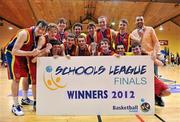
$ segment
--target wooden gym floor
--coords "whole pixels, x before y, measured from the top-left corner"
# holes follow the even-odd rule
[[[11,81],[7,79],[7,76],[6,69],[2,67],[0,69],[0,122],[96,122],[100,121],[105,122],[162,122],[180,122],[180,93],[172,93],[171,96],[163,98],[163,99],[165,103],[165,107],[157,107],[156,105],[156,110],[155,115],[150,116],[146,116],[140,115],[141,116],[136,115],[128,116],[103,116],[99,117],[95,116],[37,116],[32,110],[32,106],[27,106],[23,107],[25,115],[20,117],[14,116],[11,112],[12,99],[9,95],[11,94],[10,89]],[[159,74],[160,74],[164,77],[178,81],[176,83],[176,84],[180,84],[180,66],[165,66],[167,67],[163,67],[159,68]],[[19,101],[21,100],[19,97]]]

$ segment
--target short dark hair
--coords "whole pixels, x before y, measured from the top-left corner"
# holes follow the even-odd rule
[[[109,39],[105,38],[104,38],[99,42],[108,42],[108,45],[110,45],[110,43]],[[101,44],[100,43],[100,45],[101,45]]]
[[[59,18],[57,24],[62,23],[67,24],[67,20],[64,18]]]
[[[115,46],[115,48],[116,50],[118,46],[123,45],[124,49],[125,48],[124,44],[121,42]]]
[[[75,29],[76,26],[80,27],[82,31],[83,29],[82,24],[80,23],[76,23],[73,25],[73,29]]]
[[[42,28],[47,28],[48,27],[48,23],[44,20],[38,20],[38,23],[37,21],[36,26],[41,25]]]
[[[120,19],[120,21],[118,21],[124,23],[128,25],[128,20],[126,19]]]
[[[141,47],[141,44],[138,42],[136,41],[132,43],[131,48],[134,48],[138,46]]]
[[[58,40],[54,39],[50,40],[49,42],[52,46],[56,45],[60,45],[60,42]]]

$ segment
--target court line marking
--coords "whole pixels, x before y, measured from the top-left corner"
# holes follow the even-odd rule
[[[136,114],[135,116],[139,119],[137,120],[140,120],[140,122],[145,122],[141,116]]]
[[[160,120],[163,122],[167,122],[165,120],[158,115],[156,114],[153,115],[155,116]]]

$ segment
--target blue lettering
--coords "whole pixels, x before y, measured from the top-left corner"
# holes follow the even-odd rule
[[[76,91],[67,91],[68,100],[69,99],[107,99],[108,97],[108,91],[106,90],[80,90]]]
[[[124,74],[126,70],[126,66],[122,66],[119,74],[121,74],[121,72],[124,72]]]
[[[138,74],[142,74],[146,73],[146,65],[142,65],[144,66],[133,66],[135,67],[129,66],[113,66],[115,67],[111,66],[110,65],[109,74],[109,75],[113,74],[112,75],[122,74],[120,73],[127,74],[131,74],[135,75]]]
[[[91,94],[93,93],[90,91],[88,92],[87,90],[86,92],[85,96],[86,94],[86,99],[89,99],[90,98],[91,100],[92,96]]]
[[[73,99],[74,97],[74,91],[67,91],[67,94],[69,99]]]
[[[56,75],[57,75],[62,72],[63,68],[62,70],[61,66],[58,66],[56,69]]]
[[[105,70],[105,67],[104,66],[100,66],[98,75],[102,74]]]
[[[112,66],[110,66],[109,75],[113,74],[114,72]]]
[[[104,90],[104,97],[102,98],[107,99],[108,97],[108,91],[106,90]]]
[[[88,75],[92,74],[93,72],[93,66],[90,66],[88,67],[84,70],[84,72],[87,76]],[[91,71],[88,71],[89,70]]]
[[[84,91],[80,92],[82,91],[78,91],[78,99],[84,99]]]
[[[93,99],[97,99],[97,91],[93,90]]]
[[[69,72],[68,74],[69,76],[71,72],[73,76],[76,69],[76,67],[69,67]]]
[[[81,66],[79,67],[75,70],[75,74],[79,75],[83,74],[84,70],[84,68],[85,67]],[[81,70],[82,70],[82,71],[81,72]]]
[[[140,65],[137,69],[137,67],[135,67],[134,72],[135,75],[140,73]]]
[[[65,75],[69,73],[68,67],[65,67],[63,70],[62,75]]]
[[[133,71],[132,66],[129,66],[126,72],[124,73],[127,74],[132,74]],[[135,66],[135,68],[136,68],[136,67]]]
[[[114,75],[118,74],[119,72],[119,67],[121,66],[115,66]]]
[[[141,74],[147,73],[146,72],[146,67],[148,66],[144,65],[143,64],[141,71],[140,75]]]

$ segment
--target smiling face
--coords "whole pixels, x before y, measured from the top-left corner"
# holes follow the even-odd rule
[[[73,44],[74,46],[75,42],[74,38],[68,37],[67,40],[67,46],[71,48],[72,46]]]
[[[46,32],[46,27],[42,27],[41,25],[37,25],[35,29],[35,31],[34,31],[36,36],[41,36],[45,34]]]
[[[67,23],[62,22],[58,24],[58,30],[60,31],[64,31],[67,25],[65,24]]]
[[[109,50],[109,46],[110,48],[108,41],[106,40],[102,40],[100,43],[100,47],[102,52],[105,53],[107,53]]]
[[[39,36],[41,36],[45,34],[46,32],[47,26],[48,26],[47,22],[43,20],[39,20],[36,25],[35,28],[34,32],[36,37]]]
[[[128,30],[127,29],[127,24],[121,21],[119,23],[119,30],[124,31]]]
[[[142,54],[141,51],[141,47],[139,46],[134,46],[136,47],[132,47],[132,51],[134,55],[141,55]]]
[[[124,55],[125,51],[124,45],[117,45],[116,52],[117,54]]]
[[[56,36],[58,32],[57,28],[53,27],[54,28],[50,28],[48,31],[48,38],[51,39],[56,39]]]
[[[82,30],[80,26],[75,26],[74,29],[75,35],[80,35],[80,34]]]
[[[95,31],[95,27],[93,26],[89,26],[88,29],[88,33],[91,35],[93,35]]]
[[[107,21],[105,17],[100,17],[98,20],[99,25],[101,29],[106,29],[107,25]]]
[[[144,26],[144,20],[143,16],[137,16],[136,19],[136,27],[140,29]]]
[[[82,38],[78,38],[78,46],[81,48],[79,49],[84,49],[86,45],[86,43],[85,38],[81,37]]]

